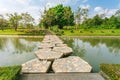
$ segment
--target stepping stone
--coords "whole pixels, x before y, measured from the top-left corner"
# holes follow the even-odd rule
[[[49,61],[40,61],[40,60],[36,58],[37,59],[34,59],[23,64],[22,65],[22,73],[46,73],[48,70],[51,64],[51,62]]]
[[[35,53],[35,54],[39,59],[44,60],[54,60],[62,57],[63,55],[64,54],[60,52],[56,52],[48,50],[40,50],[36,52]]]
[[[59,43],[54,46],[56,47],[64,47],[68,45],[66,44],[59,44]]]
[[[54,43],[55,44],[64,44],[62,43],[64,42],[60,41],[55,40]]]
[[[38,48],[40,49],[47,48],[51,48],[55,47],[55,44],[49,43],[45,43],[41,44]]]
[[[54,47],[53,50],[54,51],[63,53],[65,56],[68,55],[69,55],[73,52],[72,48],[65,46],[61,47]]]
[[[71,56],[67,58],[64,58],[58,59],[53,62],[52,68],[55,73],[69,72],[91,72],[92,68],[88,63],[79,57],[75,56]]]

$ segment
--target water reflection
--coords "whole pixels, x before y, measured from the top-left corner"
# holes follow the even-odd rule
[[[84,42],[88,42],[92,45],[91,46],[95,47],[93,46],[99,46],[101,44],[105,44],[109,50],[110,52],[115,53],[119,53],[120,49],[120,39],[116,38],[117,39],[109,38],[110,39],[105,38],[101,38],[97,39],[98,38],[94,38],[90,39],[92,38],[89,38],[85,39],[80,39]]]
[[[0,38],[0,66],[4,66],[13,65],[21,64],[33,58],[35,58],[34,53],[34,52],[38,50],[38,48],[37,48],[40,44],[40,39],[36,39],[38,40],[37,42],[35,38],[32,39],[30,38]],[[35,39],[35,42],[34,40]]]
[[[80,56],[82,58],[89,62],[93,67],[93,72],[98,72],[99,70],[99,64],[104,63],[109,63],[120,64],[120,39],[116,38],[116,39],[111,38],[113,39],[108,38],[110,39],[104,38],[66,38],[64,39],[67,44],[71,47],[72,47],[74,51],[74,55]]]

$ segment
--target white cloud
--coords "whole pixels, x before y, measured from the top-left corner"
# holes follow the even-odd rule
[[[81,5],[78,7],[85,9],[89,9],[90,7],[90,5]]]
[[[103,8],[101,7],[95,7],[94,10],[95,12],[99,12],[103,10]]]
[[[12,13],[16,12],[20,14],[20,13],[25,12],[29,12],[35,19],[37,23],[40,17],[40,9],[42,13],[43,12],[45,8],[43,7],[49,8],[55,6],[59,4],[67,5],[71,5],[72,2],[72,5],[75,5],[79,0],[0,0],[0,14]],[[83,1],[85,2],[87,0],[80,0]]]
[[[115,15],[115,12],[119,9],[110,9],[99,7],[95,7],[94,10],[95,14],[100,14],[98,15],[103,14],[105,14],[106,17],[111,17],[114,13]]]

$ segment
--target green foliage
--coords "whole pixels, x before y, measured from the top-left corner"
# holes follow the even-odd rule
[[[0,80],[14,80],[18,79],[19,74],[21,69],[21,66],[13,66],[9,67],[0,67]]]
[[[108,75],[111,79],[112,80],[120,80],[120,64],[101,64],[100,67],[102,71]]]
[[[14,28],[16,32],[19,24],[19,21],[23,18],[21,16],[16,13],[12,14],[8,14],[9,18],[9,21],[12,27],[14,27]]]
[[[64,29],[64,35],[67,36],[120,36],[120,30],[118,29],[77,29],[79,30],[73,29],[73,33],[71,33],[72,29],[72,28],[68,30]],[[114,32],[113,33],[113,31],[114,31]],[[55,33],[56,33],[56,32],[55,31]]]
[[[72,33],[74,33],[74,30],[69,31]]]
[[[47,11],[45,10],[43,18],[40,23],[42,24],[43,22],[43,25],[47,28],[51,26],[59,25],[58,26],[58,28],[63,29],[63,26],[67,26],[75,24],[74,23],[74,15],[70,7],[65,7],[62,5],[58,5],[58,6],[51,8],[48,10]]]
[[[34,19],[30,14],[26,12],[27,13],[23,13],[21,14],[22,20],[21,19],[22,23],[20,23],[24,25],[22,26],[25,27],[29,28],[29,29],[33,27]]]
[[[81,28],[88,29],[92,28],[97,29],[120,29],[120,10],[117,10],[119,11],[115,11],[117,12],[109,18],[105,17],[106,18],[102,18],[100,14],[99,16],[98,14],[92,18],[91,18],[84,20],[82,24],[80,25],[84,26]]]
[[[38,29],[26,29],[28,30],[24,30],[26,36],[27,35],[45,35],[44,30],[38,30],[40,29],[36,30]]]
[[[78,9],[75,13],[75,20],[77,24],[80,24],[84,19],[85,21],[88,16],[89,9],[87,8],[82,8],[78,7]]]
[[[0,29],[3,30],[8,27],[8,22],[4,17],[3,15],[0,15]]]

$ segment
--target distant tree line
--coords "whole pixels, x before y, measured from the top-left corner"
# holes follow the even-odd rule
[[[104,29],[119,29],[120,27],[120,10],[117,10],[116,13],[109,18],[105,17],[101,17],[103,16],[97,14],[97,15],[92,18],[89,18],[82,22],[84,23],[81,24],[81,28],[86,28],[87,29],[92,28],[96,28],[101,29],[99,28]]]
[[[28,28],[33,27],[34,19],[30,14],[26,12],[27,13],[22,13],[20,14],[16,13],[10,14],[6,14],[6,16],[5,17],[2,15],[0,15],[0,29],[3,30],[7,28],[13,28],[16,32],[18,27],[24,28]],[[4,18],[6,17],[8,17],[8,18]]]
[[[46,28],[51,27],[55,25],[59,26],[57,27],[61,29],[65,26],[73,26],[75,28],[79,28],[88,29],[92,28],[111,29],[116,29],[120,28],[120,10],[117,10],[116,13],[109,18],[105,16],[105,13],[98,15],[98,14],[91,18],[88,18],[89,14],[89,10],[88,8],[84,8],[78,7],[78,9],[74,12],[72,12],[71,8],[68,6],[58,5],[56,6],[44,11],[44,15],[42,15],[42,20],[41,18],[40,25],[42,25],[46,27]]]
[[[98,15],[98,14],[91,18],[87,17],[89,16],[89,10],[88,8],[84,8],[78,7],[78,8],[74,13],[72,10],[70,6],[64,6],[61,4],[59,5],[58,5],[54,7],[50,8],[47,11],[45,8],[43,15],[42,13],[41,18],[39,24],[40,27],[50,28],[54,26],[58,26],[59,29],[63,29],[65,25],[66,26],[69,26],[67,27],[71,26],[77,29],[79,28],[80,30],[80,28],[85,29],[97,28],[98,29],[119,29],[120,27],[120,9],[116,11],[116,13],[109,18],[104,15],[106,14],[102,14]],[[29,29],[34,27],[34,19],[30,14],[26,12],[27,13],[22,13],[20,14],[16,13],[10,14],[6,14],[6,16],[0,15],[0,29],[3,30],[7,28],[13,28],[16,32],[18,28],[27,28]],[[7,16],[8,18],[5,17]]]

